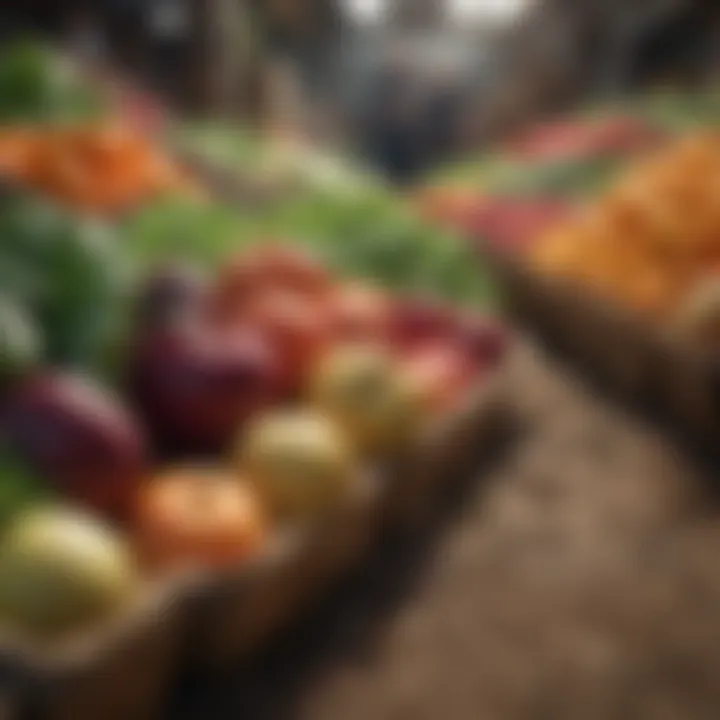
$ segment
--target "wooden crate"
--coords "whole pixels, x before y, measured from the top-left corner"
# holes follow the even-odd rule
[[[686,435],[712,447],[720,436],[720,366],[713,355],[662,329],[649,325],[640,318],[591,292],[571,284],[539,276],[514,259],[489,253],[488,257],[505,285],[509,313],[519,322],[534,330],[586,369],[622,398],[651,408]]]
[[[503,373],[501,372],[468,395],[456,412],[431,427],[404,457],[383,463],[363,477],[344,505],[331,515],[311,527],[290,529],[280,535],[264,555],[242,568],[201,580],[195,590],[190,654],[194,662],[207,668],[250,655],[295,619],[336,580],[357,566],[386,528],[398,529],[424,520],[441,493],[462,470],[468,472],[476,460],[495,445],[493,431],[505,426],[509,413],[505,400]]]
[[[472,462],[494,447],[493,430],[505,426],[509,413],[504,400],[502,370],[467,397],[459,409],[433,427],[404,458],[367,469],[343,504],[324,518],[304,527],[289,527],[278,533],[264,553],[249,562],[223,572],[203,572],[176,578],[144,594],[129,613],[70,646],[49,653],[0,642],[0,718],[36,717],[45,720],[139,720],[155,717],[174,672],[190,666],[207,670],[252,655],[300,616],[335,581],[358,566],[385,528],[423,520],[443,489],[449,489],[460,468],[470,469]]]
[[[157,713],[174,674],[185,620],[182,599],[185,580],[174,579],[156,587],[147,587],[141,598],[123,614],[100,628],[94,628],[85,635],[51,648],[31,647],[21,641],[3,638],[0,644],[0,718],[14,720],[27,717],[51,720],[120,720],[154,718]]]

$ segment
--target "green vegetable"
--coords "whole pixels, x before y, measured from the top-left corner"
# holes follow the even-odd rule
[[[37,364],[42,356],[42,341],[33,321],[26,312],[9,298],[0,296],[0,386],[8,381]]]
[[[601,157],[589,159],[552,162],[548,161],[532,161],[528,162],[498,157],[489,157],[475,162],[444,170],[429,179],[429,185],[475,189],[481,193],[518,197],[538,196],[549,197],[582,197],[595,193],[607,185],[626,164],[621,158]]]
[[[106,359],[109,345],[116,342],[126,308],[126,299],[132,278],[131,269],[113,231],[107,226],[40,199],[17,193],[0,200],[0,286],[11,301],[25,308],[38,327],[44,347],[44,360],[49,363],[94,369],[100,367]]]
[[[70,67],[40,44],[27,40],[10,45],[0,52],[0,122],[30,121],[35,122],[71,120],[96,115],[102,111],[102,105],[95,93],[79,80]]]
[[[380,189],[364,188],[336,193],[318,190],[300,194],[293,200],[241,215],[223,204],[195,205],[184,202],[168,202],[151,206],[127,222],[123,229],[123,246],[129,249],[135,262],[146,267],[170,256],[179,256],[212,268],[242,248],[269,238],[292,241],[306,246],[321,256],[342,275],[372,279],[396,291],[420,291],[470,305],[487,307],[497,304],[497,289],[473,252],[461,239],[424,222],[399,200]]]
[[[151,267],[168,258],[181,258],[208,267],[217,265],[237,248],[244,224],[255,224],[255,218],[244,220],[235,210],[220,203],[196,203],[183,199],[168,198],[158,202],[151,203],[126,220],[121,229],[123,247],[132,259],[142,266]]]

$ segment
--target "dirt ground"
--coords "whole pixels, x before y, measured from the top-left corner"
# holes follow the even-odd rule
[[[596,720],[700,720],[720,717],[720,515],[711,471],[650,424],[603,399],[536,348],[521,352],[513,368],[513,406],[519,421],[517,432],[488,464],[438,512],[437,524],[422,536],[388,539],[368,564],[292,634],[251,668],[237,668],[223,677],[185,682],[168,717],[172,720],[208,720],[234,718],[253,720]]]

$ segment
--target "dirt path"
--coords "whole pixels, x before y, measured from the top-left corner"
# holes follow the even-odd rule
[[[651,427],[598,399],[536,351],[527,351],[514,366],[514,403],[521,425],[519,435],[482,480],[466,488],[427,537],[388,543],[364,574],[347,585],[294,636],[249,671],[186,686],[172,719],[287,718],[302,720],[560,720],[568,719],[691,720],[720,717],[720,516],[709,493],[709,475]]]

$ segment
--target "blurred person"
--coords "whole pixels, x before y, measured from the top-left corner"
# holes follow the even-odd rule
[[[419,116],[420,107],[416,95],[409,85],[407,73],[403,70],[392,68],[382,75],[375,96],[371,101],[371,105],[365,130],[366,138],[365,145],[370,163],[385,174],[394,184],[407,185],[415,179],[423,166],[423,149],[421,120]]]
[[[424,147],[425,162],[434,164],[445,161],[458,151],[460,143],[460,120],[463,110],[463,98],[461,90],[453,83],[444,81],[432,89],[427,100],[424,112]]]

